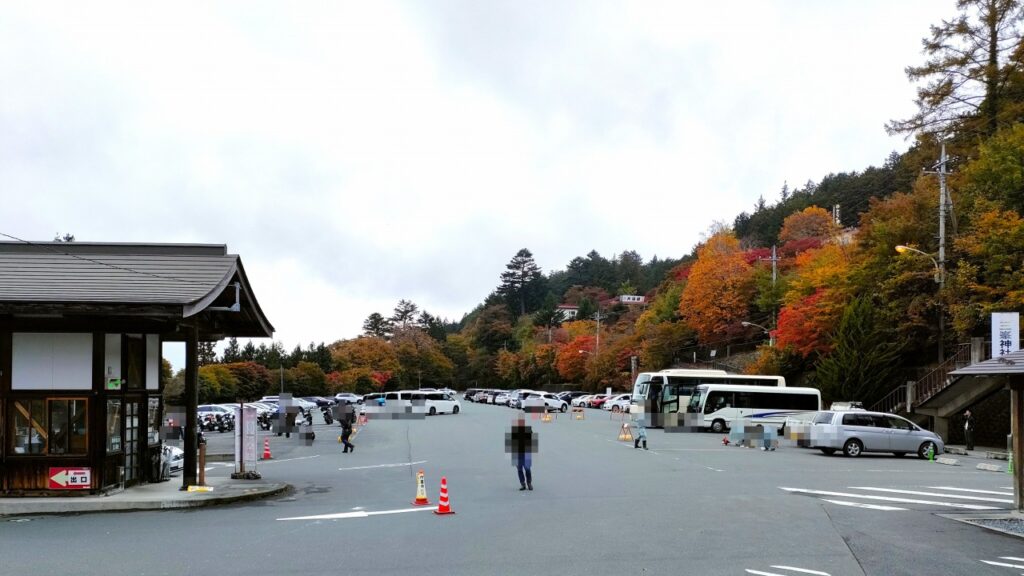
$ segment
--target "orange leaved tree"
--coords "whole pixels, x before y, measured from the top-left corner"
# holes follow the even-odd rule
[[[697,260],[692,267],[680,300],[680,313],[686,323],[696,331],[699,340],[705,344],[739,334],[743,329],[740,323],[746,319],[754,288],[752,266],[747,263],[739,242],[731,231],[721,231],[712,236],[697,250]]]

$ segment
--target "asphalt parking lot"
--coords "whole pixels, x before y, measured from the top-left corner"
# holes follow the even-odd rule
[[[1011,574],[1020,572],[985,561],[1013,565],[1024,553],[1024,541],[939,516],[1010,508],[1008,475],[975,470],[973,464],[946,466],[909,457],[870,455],[853,459],[787,446],[771,452],[722,445],[720,435],[650,432],[648,452],[617,439],[621,421],[602,410],[587,410],[583,421],[562,413],[549,422],[529,421],[539,436],[539,450],[534,460],[534,491],[522,492],[503,441],[516,410],[464,403],[462,413],[415,420],[374,420],[357,433],[354,453],[342,455],[335,426],[318,425],[314,444],[270,436],[274,459],[258,465],[265,479],[293,483],[296,491],[285,497],[203,511],[72,518],[20,534],[0,533],[4,538],[41,537],[37,546],[77,530],[102,529],[103,517],[119,525],[169,521],[178,529],[166,535],[167,550],[148,551],[187,573],[216,569],[221,574],[275,573],[422,574],[826,574],[830,575]],[[446,476],[453,516],[435,516],[441,477]],[[430,506],[415,508],[416,472],[423,469]],[[208,475],[228,475],[231,463],[209,463]],[[212,434],[211,450],[232,436]],[[187,561],[169,551],[186,548],[192,551]],[[223,563],[225,549],[246,550]]]

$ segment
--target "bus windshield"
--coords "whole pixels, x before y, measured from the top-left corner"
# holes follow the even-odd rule
[[[706,389],[700,387],[694,390],[689,400],[686,411],[688,413],[700,413],[700,406],[706,392]]]

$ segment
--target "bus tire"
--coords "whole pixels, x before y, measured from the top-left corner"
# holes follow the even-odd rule
[[[713,420],[711,427],[711,431],[717,434],[726,431],[726,426],[724,421],[720,419]]]

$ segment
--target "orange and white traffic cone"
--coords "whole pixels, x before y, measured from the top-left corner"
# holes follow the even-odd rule
[[[417,491],[415,500],[411,503],[418,506],[429,505],[430,503],[426,495],[424,476],[425,476],[423,470],[419,470],[417,474]]]
[[[449,505],[448,492],[446,480],[446,477],[442,477],[441,482],[441,489],[438,508],[435,512],[435,514],[442,515],[454,514]]]
[[[269,438],[265,438],[263,454],[262,459],[267,460],[272,459],[270,447],[270,442]]]

